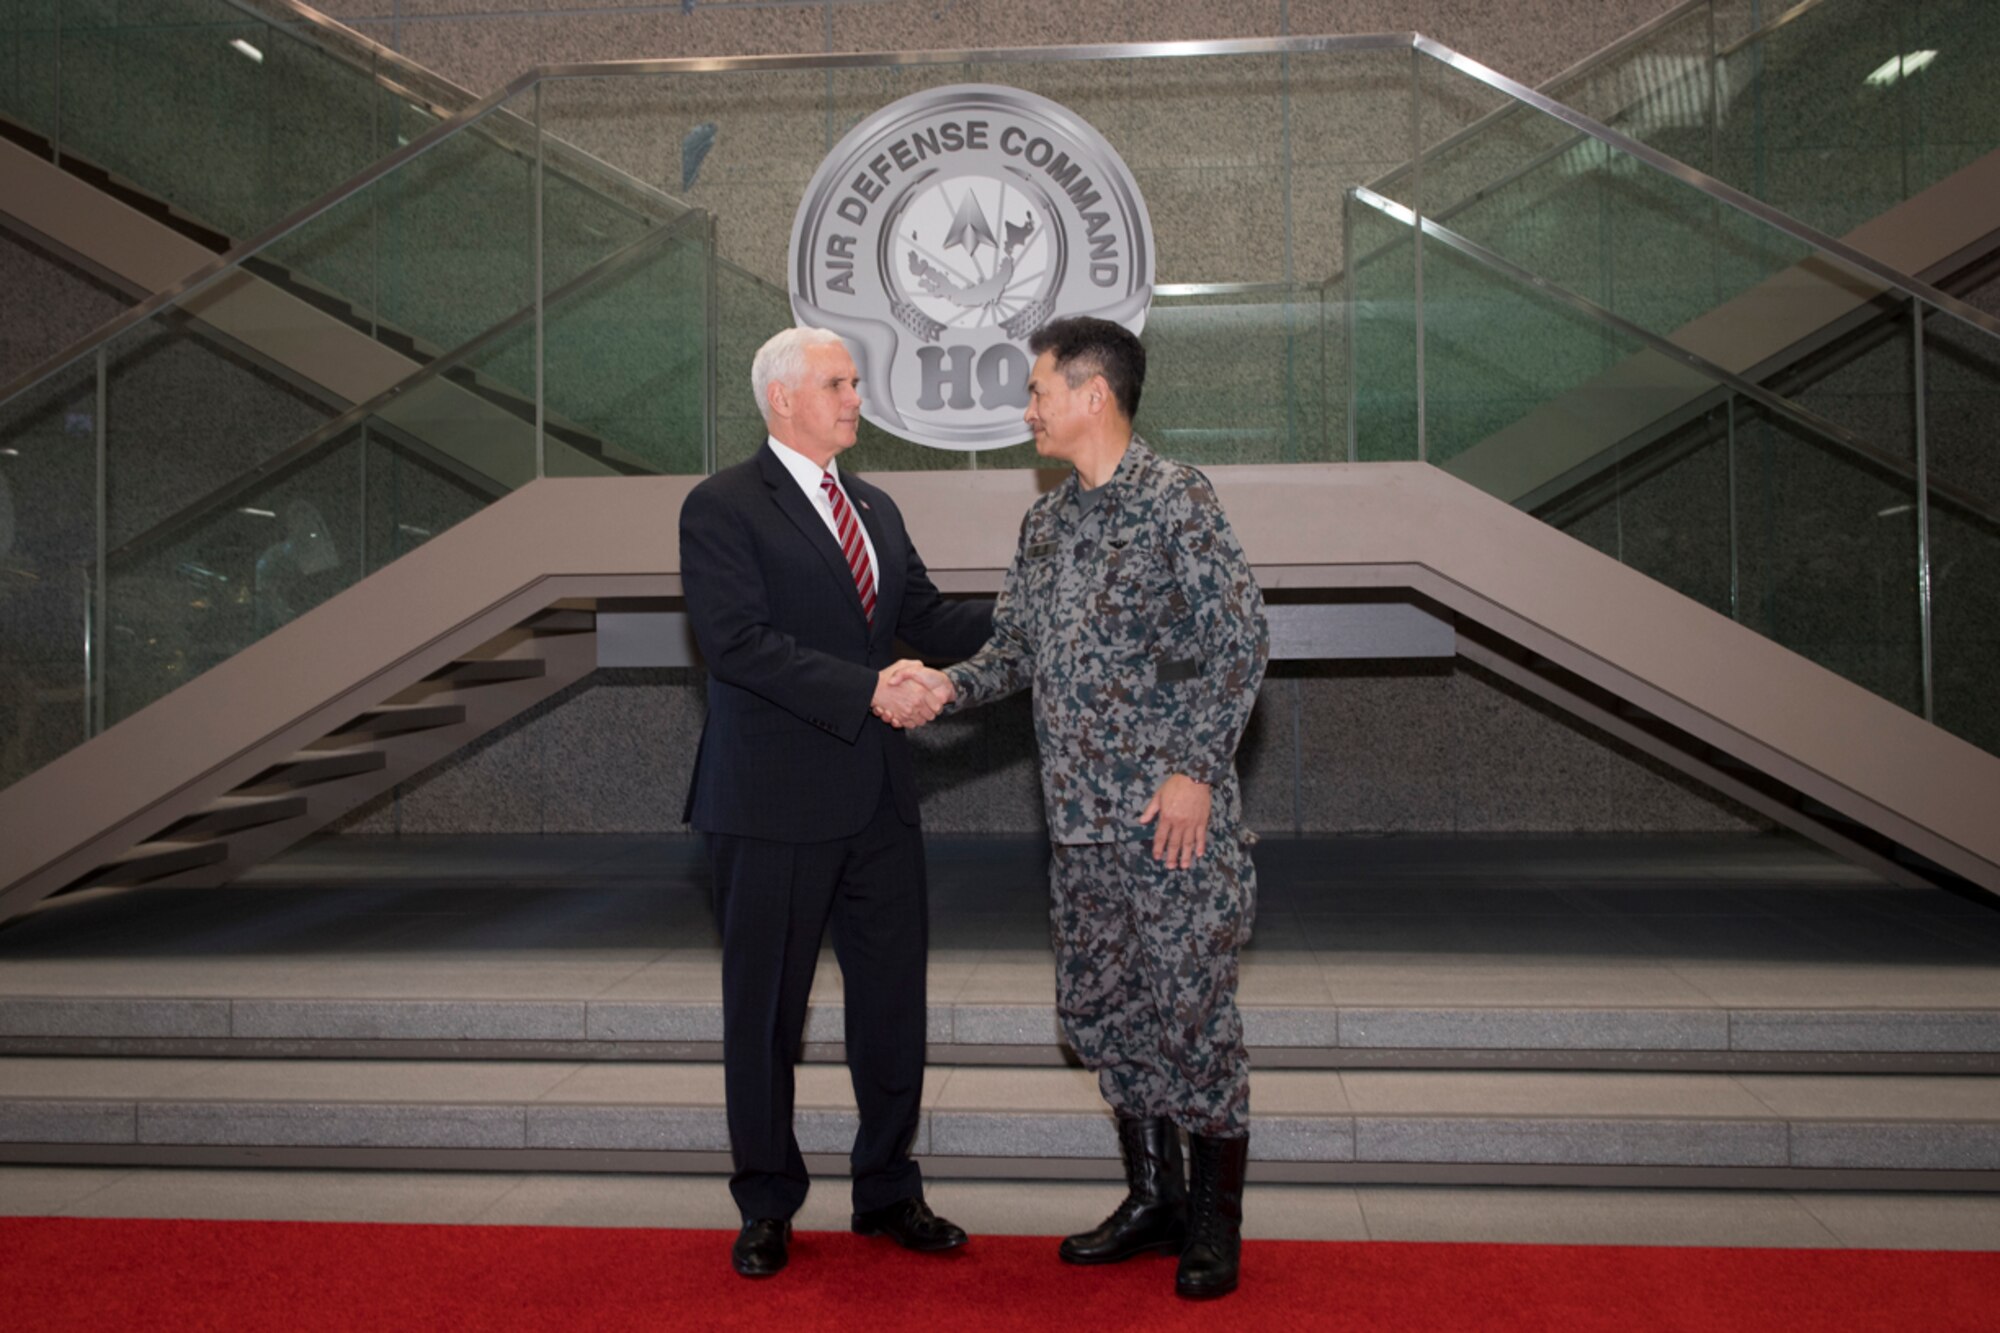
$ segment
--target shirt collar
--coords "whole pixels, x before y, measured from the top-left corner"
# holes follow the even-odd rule
[[[1154,456],[1150,448],[1136,432],[1132,436],[1115,472],[1097,490],[1129,484],[1135,480],[1138,473]],[[1063,485],[1064,502],[1074,510],[1080,510],[1085,489],[1082,485],[1080,475],[1073,469]]]
[[[824,469],[798,451],[767,435],[767,443],[774,454],[809,495],[818,496],[821,492],[822,473],[830,473],[839,485],[840,479],[837,459],[830,460]]]

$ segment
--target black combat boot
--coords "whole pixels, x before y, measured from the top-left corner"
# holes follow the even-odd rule
[[[1064,1262],[1086,1265],[1118,1262],[1148,1251],[1179,1253],[1185,1239],[1187,1197],[1178,1129],[1165,1118],[1140,1119],[1120,1116],[1117,1124],[1129,1195],[1102,1224],[1090,1231],[1065,1238],[1058,1249]]]
[[[1227,1295],[1237,1287],[1241,1241],[1242,1199],[1247,1159],[1248,1137],[1225,1139],[1190,1134],[1191,1178],[1187,1243],[1181,1254],[1176,1281],[1176,1295],[1193,1300]]]

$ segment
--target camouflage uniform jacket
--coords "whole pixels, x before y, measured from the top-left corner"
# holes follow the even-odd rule
[[[1052,842],[1103,843],[1152,837],[1138,816],[1166,778],[1177,772],[1213,786],[1212,829],[1236,829],[1242,810],[1233,757],[1265,671],[1269,640],[1260,591],[1211,485],[1197,469],[1160,457],[1135,435],[1102,495],[1086,497],[1075,473],[1029,508],[995,611],[993,636],[975,657],[948,670],[958,693],[952,709],[986,703],[1032,684],[1043,793]]]

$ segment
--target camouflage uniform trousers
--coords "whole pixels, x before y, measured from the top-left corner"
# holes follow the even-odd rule
[[[1189,870],[1169,869],[1153,859],[1150,841],[1053,845],[1050,877],[1052,934],[1057,963],[1057,1008],[1063,1036],[1087,1068],[1097,1071],[1103,1097],[1121,1115],[1140,1118],[1162,1117],[1204,1136],[1234,1138],[1249,1132],[1249,1065],[1236,1001],[1240,950],[1249,937],[1255,906],[1255,875],[1245,838],[1224,833],[1210,838],[1207,851]]]

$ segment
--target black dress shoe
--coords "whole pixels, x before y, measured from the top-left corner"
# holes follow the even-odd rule
[[[865,1236],[885,1234],[907,1249],[919,1252],[938,1252],[958,1248],[967,1242],[967,1234],[959,1227],[935,1215],[921,1198],[906,1198],[881,1208],[853,1214],[852,1229],[855,1234]]]
[[[738,1275],[753,1278],[774,1276],[786,1266],[791,1228],[789,1221],[777,1219],[758,1219],[745,1223],[732,1248],[732,1264]]]

